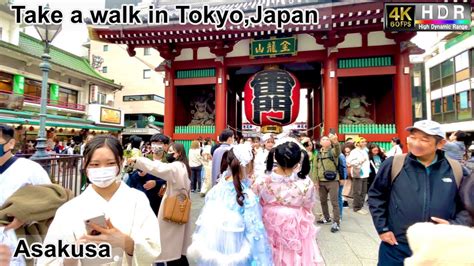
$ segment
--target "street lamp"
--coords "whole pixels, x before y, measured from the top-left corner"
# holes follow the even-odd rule
[[[35,28],[43,41],[45,46],[44,50],[44,54],[41,56],[42,60],[41,64],[39,66],[43,73],[42,77],[41,98],[41,104],[39,118],[40,116],[40,126],[37,141],[36,152],[32,155],[31,159],[37,158],[41,158],[50,157],[46,151],[46,128],[47,101],[48,79],[48,74],[51,68],[49,62],[50,58],[49,53],[49,45],[61,30],[61,25],[47,25],[43,24],[41,25],[35,25]],[[45,8],[49,9],[48,4]]]

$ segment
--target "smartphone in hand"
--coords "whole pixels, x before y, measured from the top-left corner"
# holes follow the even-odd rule
[[[96,236],[102,234],[96,230],[93,229],[90,225],[90,223],[92,223],[104,228],[107,228],[106,220],[104,215],[100,215],[100,216],[95,217],[84,221],[86,226],[86,231],[88,235],[92,235]]]

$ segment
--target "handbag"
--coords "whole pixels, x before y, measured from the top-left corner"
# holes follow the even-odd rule
[[[333,181],[336,180],[337,176],[337,172],[335,171],[325,170],[324,161],[323,163],[323,158],[319,158],[321,161],[322,166],[323,170],[323,175],[325,179],[329,181]],[[337,165],[336,166],[337,168]]]
[[[163,219],[166,221],[175,223],[180,224],[186,224],[189,220],[190,213],[191,209],[191,201],[189,197],[189,192],[184,188],[181,190],[187,193],[180,192],[179,194],[165,198],[163,213]]]
[[[162,198],[164,195],[166,191],[166,184],[167,183],[163,184],[160,188],[159,193],[158,191],[158,196]]]
[[[351,169],[351,174],[352,178],[360,178],[361,176],[361,167],[352,166]]]

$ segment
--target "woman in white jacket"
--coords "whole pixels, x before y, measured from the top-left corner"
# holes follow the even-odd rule
[[[110,258],[80,258],[41,257],[37,265],[150,265],[157,259],[161,251],[160,242],[160,231],[153,212],[144,193],[128,187],[125,183],[120,181],[123,149],[116,137],[102,135],[94,138],[84,148],[84,168],[91,183],[82,194],[61,206],[58,210],[45,238],[44,245],[50,244],[57,245],[61,243],[80,245],[95,243],[109,243],[112,249]],[[101,225],[86,221],[102,215],[106,218],[105,224]],[[96,231],[87,230],[88,227]]]
[[[367,150],[366,152],[367,143],[366,139],[361,137],[357,137],[355,141],[355,149],[353,149],[347,159],[347,164],[351,166],[352,185],[353,197],[354,198],[353,207],[354,212],[365,215],[369,212],[365,210],[363,208],[368,189],[368,178],[370,174],[370,162]]]

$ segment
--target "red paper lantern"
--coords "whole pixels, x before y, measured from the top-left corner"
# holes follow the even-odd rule
[[[29,131],[34,131],[34,127],[32,126],[30,126],[29,129]]]
[[[258,72],[248,79],[244,89],[245,97],[245,114],[250,123],[258,126],[275,125],[283,126],[293,123],[298,115],[300,102],[300,84],[298,80],[294,75],[287,71],[278,69],[269,69]]]
[[[75,131],[75,129],[71,129],[71,133],[74,133]]]
[[[63,131],[62,127],[61,129],[60,127],[59,132],[62,133]]]

